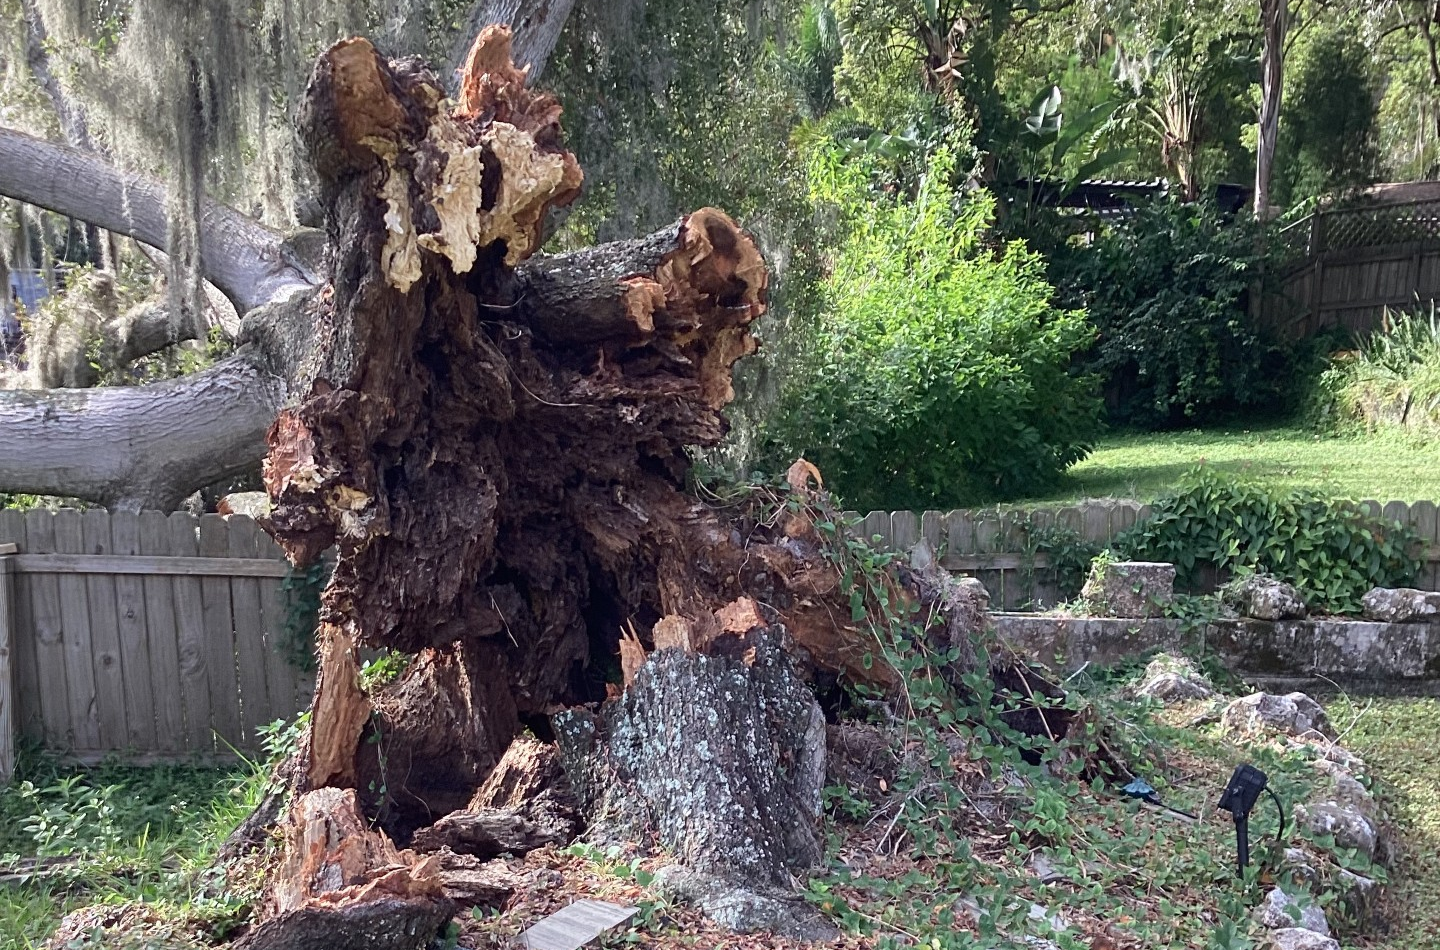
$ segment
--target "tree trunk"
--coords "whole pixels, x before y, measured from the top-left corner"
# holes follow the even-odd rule
[[[824,730],[817,706],[779,648],[743,636],[770,623],[753,602],[731,604],[741,589],[769,578],[766,601],[806,611],[785,588],[784,571],[741,547],[712,512],[685,493],[689,447],[715,444],[724,434],[732,363],[756,348],[748,327],[765,309],[767,274],[752,240],[721,212],[704,209],[649,237],[529,264],[547,208],[573,200],[581,180],[575,160],[560,145],[555,100],[528,90],[510,59],[508,32],[487,28],[473,47],[453,111],[424,72],[384,61],[363,39],[341,42],[321,57],[301,112],[301,132],[321,180],[334,277],[313,314],[315,346],[289,379],[297,399],[271,426],[264,477],[275,505],[268,526],[294,561],[304,565],[334,544],[338,563],[322,598],[321,663],[299,802],[327,787],[353,789],[364,813],[402,845],[483,855],[530,848],[568,833],[546,813],[476,805],[474,796],[525,722],[547,732],[546,718],[556,707],[599,701],[618,688],[603,671],[618,653],[633,675],[647,645],[675,642],[658,671],[636,680],[624,722],[664,742],[643,752],[658,762],[705,729],[717,752],[715,788],[730,780],[731,799],[716,799],[715,831],[687,840],[665,836],[709,873],[724,855],[750,855],[729,873],[772,888],[818,856],[817,818]],[[357,646],[417,654],[400,681],[370,695],[359,686]],[[309,933],[315,911],[272,900],[261,929]],[[663,732],[664,718],[689,703],[696,719],[678,735]],[[645,797],[659,814],[680,804],[659,804],[657,785]],[[363,909],[346,903],[337,934]],[[720,702],[721,687],[740,691],[734,701]],[[684,686],[708,686],[699,703]],[[681,687],[664,677],[684,669]]]
[[[245,471],[264,450],[264,435],[284,400],[284,382],[259,367],[247,351],[190,376],[141,387],[0,392],[6,449],[0,456],[0,485],[7,491],[92,499],[120,509],[156,508],[169,511],[198,485],[209,484]]]
[[[1269,216],[1271,183],[1274,157],[1278,137],[1280,113],[1283,96],[1283,70],[1285,51],[1285,37],[1288,15],[1288,0],[1262,0],[1260,5],[1263,40],[1261,63],[1261,99],[1259,117],[1254,211],[1258,220],[1267,220]]]
[[[666,844],[696,869],[688,891],[718,908],[759,907],[797,933],[808,925],[775,891],[820,854],[815,820],[824,768],[824,725],[804,678],[895,685],[866,628],[855,623],[811,518],[790,512],[737,527],[686,492],[690,450],[722,439],[733,363],[757,348],[749,327],[766,310],[767,272],[751,238],[721,212],[705,208],[647,237],[555,258],[533,258],[547,210],[577,196],[581,170],[561,144],[556,101],[526,88],[504,28],[486,28],[475,43],[454,101],[414,62],[387,63],[365,39],[343,40],[321,56],[299,111],[300,132],[320,181],[330,252],[328,285],[306,294],[308,274],[282,263],[269,231],[236,231],[250,248],[233,261],[208,260],[242,300],[246,273],[285,299],[246,314],[236,356],[203,374],[153,387],[7,396],[21,442],[0,466],[0,487],[164,503],[197,465],[212,482],[265,431],[264,481],[274,503],[267,527],[300,566],[333,546],[337,565],[321,599],[320,665],[309,728],[289,772],[284,854],[245,946],[257,950],[426,947],[458,900],[505,892],[473,863],[500,848],[518,850],[568,834],[562,810],[501,794],[507,749],[526,726],[545,736],[557,709],[611,704],[564,721],[595,726],[586,744],[566,739],[581,797],[593,805],[619,801],[592,779],[604,769],[626,783]],[[63,193],[63,175],[96,170],[91,158],[0,133],[0,185],[67,207],[88,203]],[[367,691],[360,676],[361,647],[412,655],[394,683]],[[102,215],[122,179],[105,170],[84,197]],[[692,781],[707,816],[686,826],[676,783]],[[40,155],[74,166],[67,174],[38,175]],[[710,886],[723,878],[747,888],[742,896]],[[7,153],[31,163],[26,174],[5,163]]]

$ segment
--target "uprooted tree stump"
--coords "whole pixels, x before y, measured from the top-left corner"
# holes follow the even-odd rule
[[[430,942],[456,907],[504,900],[514,880],[486,870],[486,859],[566,841],[582,826],[662,844],[690,869],[676,887],[739,927],[761,924],[813,935],[815,928],[782,899],[789,881],[820,858],[819,791],[825,776],[825,723],[811,690],[844,679],[894,691],[899,675],[877,656],[873,633],[857,621],[811,516],[795,511],[742,531],[687,492],[688,450],[723,438],[733,363],[757,348],[749,327],[766,310],[767,274],[753,240],[721,212],[705,208],[647,237],[550,257],[534,257],[547,210],[576,198],[582,173],[560,141],[559,106],[510,63],[508,30],[493,26],[476,39],[455,104],[415,62],[387,63],[365,39],[345,40],[321,55],[300,111],[300,130],[321,184],[330,251],[328,284],[250,315],[245,340],[285,369],[291,399],[270,428],[264,478],[274,506],[266,525],[298,566],[334,547],[337,565],[322,597],[319,669],[310,726],[277,794],[234,844],[254,844],[271,813],[283,832],[283,856],[244,944],[250,950],[417,950]],[[935,576],[914,595],[933,602],[946,642],[972,632],[985,613]],[[396,682],[367,691],[359,678],[361,649],[393,649],[414,657]],[[801,464],[791,475],[799,489],[816,473]],[[1039,713],[1032,732],[1062,728]],[[527,727],[558,746],[519,737]]]
[[[648,237],[547,258],[533,258],[546,211],[577,196],[582,173],[561,143],[556,100],[530,90],[510,60],[508,30],[488,27],[471,50],[458,103],[447,103],[433,77],[412,63],[388,63],[363,38],[341,42],[321,56],[300,111],[301,132],[321,182],[331,257],[329,285],[307,304],[314,338],[289,380],[293,400],[271,427],[264,480],[274,503],[268,526],[294,562],[304,566],[334,545],[338,563],[321,599],[320,664],[312,716],[292,789],[284,862],[249,941],[256,947],[306,947],[315,928],[332,930],[332,946],[421,947],[453,905],[444,888],[444,864],[474,872],[473,861],[568,838],[577,820],[561,794],[548,810],[528,801],[485,801],[479,790],[526,725],[545,735],[554,709],[602,700],[623,637],[643,654],[661,629],[697,654],[727,637],[725,608],[764,575],[774,589],[809,583],[776,546],[774,564],[745,566],[746,553],[716,515],[685,493],[689,447],[715,444],[725,434],[733,362],[756,349],[748,327],[765,310],[767,275],[753,241],[721,212],[703,209]],[[823,737],[812,698],[776,650],[756,646],[764,662],[734,660],[733,681],[762,688],[747,704],[710,709],[710,735],[766,739],[784,720],[759,723],[754,697],[788,694],[793,716],[818,743],[792,749],[823,776]],[[416,656],[398,682],[369,694],[359,685],[359,650],[394,649]],[[355,808],[375,825],[364,846],[331,859],[332,830],[352,823]],[[813,839],[799,852],[767,855],[746,869],[778,881],[783,864],[819,854]],[[797,632],[834,640],[833,624],[817,625],[814,604],[793,596]],[[312,887],[315,862],[341,869],[342,887]],[[382,933],[373,926],[377,901],[409,922]],[[811,643],[837,673],[856,651]],[[656,687],[653,713],[679,708],[683,697]],[[769,792],[777,778],[755,773],[749,801]],[[798,814],[813,826],[818,799],[810,794]],[[749,763],[756,770],[782,767],[769,751]],[[409,882],[399,895],[378,882]]]

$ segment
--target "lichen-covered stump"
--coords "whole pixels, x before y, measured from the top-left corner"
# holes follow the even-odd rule
[[[739,656],[697,654],[670,647],[651,656],[622,696],[597,713],[571,709],[556,716],[555,727],[563,761],[586,811],[592,815],[591,836],[633,841],[653,838],[691,869],[763,885],[788,884],[791,872],[812,867],[824,852],[818,823],[825,772],[825,718],[807,686],[793,673],[776,636],[761,630]]]

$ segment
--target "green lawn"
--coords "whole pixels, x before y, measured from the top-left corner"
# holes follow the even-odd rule
[[[223,933],[251,896],[218,888],[202,873],[229,832],[255,805],[263,785],[262,770],[246,765],[230,768],[175,765],[146,768],[105,765],[88,769],[64,766],[54,759],[25,750],[12,783],[0,793],[0,949],[39,950],[64,913],[91,905],[144,901],[174,921],[186,933]]]
[[[1402,846],[1401,860],[1393,872],[1385,907],[1389,929],[1360,944],[1375,950],[1437,950],[1440,946],[1440,786],[1440,699],[1386,699],[1343,701],[1332,702],[1328,711],[1338,729],[1350,728],[1343,743],[1366,760],[1373,777],[1379,780],[1381,795],[1398,828]]]
[[[1440,441],[1424,441],[1418,438],[1393,434],[1326,438],[1298,428],[1196,430],[1196,431],[1113,436],[1103,441],[1089,457],[1072,468],[1056,491],[1026,501],[1071,502],[1084,498],[1119,497],[1150,500],[1172,488],[1187,470],[1202,462],[1224,470],[1255,474],[1275,486],[1320,490],[1338,497],[1387,501],[1440,500]]]

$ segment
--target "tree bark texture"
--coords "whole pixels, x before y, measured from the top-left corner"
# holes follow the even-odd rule
[[[209,484],[245,471],[264,450],[265,434],[284,400],[285,384],[241,353],[197,374],[140,387],[0,392],[0,405],[4,406],[5,451],[0,453],[0,482],[7,490],[99,500],[120,509],[158,508],[169,511],[198,484]]]
[[[1258,130],[1255,199],[1254,211],[1258,219],[1265,220],[1269,216],[1271,186],[1275,151],[1278,139],[1280,112],[1283,99],[1283,70],[1285,54],[1285,38],[1288,16],[1288,0],[1261,0],[1260,9],[1263,42],[1261,60],[1261,95]]]
[[[665,648],[646,661],[620,699],[597,715],[576,709],[557,716],[556,729],[563,761],[587,812],[595,816],[590,834],[629,842],[653,838],[694,872],[763,886],[784,886],[791,873],[816,865],[825,847],[818,825],[825,774],[825,719],[808,686],[795,676],[778,634],[761,627],[746,634],[746,644],[739,657],[690,653],[678,648]]]

